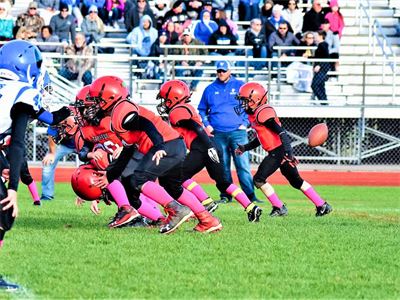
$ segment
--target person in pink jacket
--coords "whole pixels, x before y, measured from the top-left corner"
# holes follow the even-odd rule
[[[121,19],[123,15],[124,9],[125,4],[123,0],[107,0],[106,3],[106,9],[108,13],[108,24],[113,26],[114,28],[118,29],[119,27],[118,23],[117,23],[119,19]]]
[[[329,6],[330,4],[331,11],[324,17],[329,21],[330,25],[330,30],[335,33],[337,32],[338,33],[340,38],[341,38],[343,29],[345,25],[343,16],[340,11],[339,5],[337,0],[331,0]]]

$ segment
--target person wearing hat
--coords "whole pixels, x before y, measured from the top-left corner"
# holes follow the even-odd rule
[[[332,12],[327,13],[325,17],[329,22],[330,24],[330,30],[335,33],[339,33],[339,38],[341,38],[344,26],[345,26],[344,19],[344,18],[340,11],[339,5],[337,0],[330,0],[329,4],[331,11]]]
[[[223,19],[219,21],[219,25],[218,30],[215,31],[211,36],[209,40],[209,45],[226,46],[236,46],[238,45],[237,41],[237,37],[233,35],[227,23],[224,19]],[[231,49],[214,49],[216,50],[211,50],[211,55],[235,55],[235,50]]]
[[[165,15],[163,20],[163,24],[164,24],[168,21],[172,21],[172,22],[181,24],[182,25],[183,25],[191,20],[190,19],[184,7],[184,4],[182,0],[177,0],[172,4],[172,8]],[[187,27],[186,25],[185,28]]]
[[[238,106],[238,102],[236,99],[236,95],[244,82],[235,78],[231,73],[231,66],[229,62],[225,60],[216,61],[216,73],[217,78],[209,85],[205,88],[198,106],[198,110],[204,124],[207,128],[214,136],[217,145],[223,154],[223,158],[222,162],[224,166],[226,176],[226,180],[232,183],[231,166],[232,155],[239,144],[248,144],[247,127],[250,125],[247,116],[243,110],[240,115],[236,114],[234,107]],[[233,159],[241,187],[251,201],[255,202],[259,202],[255,195],[250,165],[249,155],[245,153],[245,156],[233,156]],[[221,198],[227,201],[231,200],[230,196],[226,194],[221,194]]]
[[[104,28],[104,24],[100,17],[98,15],[98,11],[97,6],[93,5],[88,9],[88,14],[84,19],[81,26],[81,31],[85,34],[86,40],[88,44],[92,42],[99,43],[101,40],[105,35]]]
[[[60,6],[60,13],[52,17],[50,21],[50,25],[53,30],[54,34],[55,34],[59,37],[61,42],[71,43],[75,41],[76,31],[76,21],[74,17],[69,13],[68,5],[61,3]]]
[[[209,44],[209,40],[211,36],[214,32],[218,30],[218,26],[216,22],[212,20],[211,19],[211,12],[205,9],[201,12],[200,16],[200,20],[194,25],[194,34],[195,38],[207,45]]]
[[[124,9],[124,22],[126,29],[128,33],[132,31],[135,27],[140,26],[140,21],[143,16],[146,15],[150,17],[153,25],[157,24],[156,21],[158,22],[147,0],[136,0],[134,1],[126,1]],[[155,27],[157,26],[152,26]]]
[[[313,0],[311,9],[304,14],[303,19],[303,23],[302,32],[311,31],[316,32],[321,29],[320,28],[321,25],[325,18],[326,12],[327,11],[323,8],[321,4],[321,0]]]
[[[37,2],[29,2],[28,8],[26,12],[19,15],[16,22],[15,29],[13,29],[17,32],[16,37],[18,39],[30,39],[35,38],[40,32],[41,27],[44,25],[44,21],[42,17],[41,18],[37,12],[38,5]]]
[[[192,48],[178,48],[174,50],[174,54],[178,55],[187,56],[197,56],[208,55],[208,49]],[[180,41],[176,44],[184,46],[189,45],[205,45],[200,41],[193,37],[191,32],[188,28],[183,31]],[[185,75],[193,77],[201,77],[203,74],[203,70],[200,68],[195,68],[188,69],[184,68],[180,68],[175,70],[176,76],[183,76]],[[180,67],[186,67],[191,66],[200,67],[204,64],[202,60],[193,61],[195,60],[182,60],[180,63]],[[200,80],[192,80],[190,86],[191,90],[195,90]]]
[[[0,2],[0,40],[3,41],[7,41],[13,39],[13,33],[14,21],[13,17],[9,14],[9,6],[8,4],[4,2]]]

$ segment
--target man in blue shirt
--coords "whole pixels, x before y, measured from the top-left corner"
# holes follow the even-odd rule
[[[54,197],[54,184],[55,170],[58,163],[62,158],[72,153],[75,153],[75,144],[73,139],[63,139],[58,145],[54,142],[53,137],[57,138],[58,133],[55,128],[50,126],[47,131],[48,137],[49,151],[46,155],[43,160],[42,181],[42,191],[41,200],[52,200]]]
[[[247,116],[244,112],[239,116],[235,113],[234,107],[238,105],[238,101],[236,99],[236,95],[244,82],[235,78],[231,75],[230,64],[226,61],[219,61],[216,63],[217,75],[217,79],[205,89],[198,107],[199,114],[201,115],[204,124],[214,135],[215,141],[223,154],[223,163],[227,179],[232,183],[232,178],[230,168],[232,156],[234,161],[241,187],[251,201],[256,202],[261,202],[256,197],[254,193],[254,189],[250,167],[249,155],[235,156],[234,152],[238,144],[244,144],[248,143],[247,130],[249,123]],[[220,197],[231,198],[224,194]]]

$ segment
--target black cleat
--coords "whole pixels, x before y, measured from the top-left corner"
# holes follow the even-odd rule
[[[221,204],[225,204],[232,203],[232,199],[225,197],[221,197],[221,199],[217,201],[216,202],[216,203]]]
[[[333,209],[326,201],[322,206],[316,207],[316,217],[321,217],[330,213]]]
[[[149,227],[151,226],[147,223],[145,218],[141,216],[138,216],[140,217],[134,219],[127,223],[123,224],[124,225],[117,227],[119,228],[136,227]]]
[[[288,210],[284,204],[281,208],[273,206],[272,211],[270,213],[270,217],[277,217],[286,216],[288,214]]]
[[[6,282],[0,275],[0,290],[13,291],[15,291],[19,289],[20,288],[19,285],[11,283]]]
[[[218,206],[218,203],[217,203],[213,201],[208,204],[204,205],[204,206],[208,212],[212,213],[213,212],[216,210],[217,210]]]
[[[39,200],[36,201],[35,202],[34,200],[33,205],[37,206],[41,206],[41,201]]]
[[[248,214],[248,218],[249,222],[259,222],[262,213],[262,209],[260,207],[256,206],[254,206],[251,211],[246,214]]]

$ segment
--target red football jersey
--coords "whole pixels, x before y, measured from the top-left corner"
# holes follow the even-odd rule
[[[99,144],[103,145],[104,149],[111,154],[116,150],[117,145],[121,147],[122,146],[122,142],[115,133],[111,131],[111,116],[106,116],[108,117],[103,118],[98,126],[85,126],[80,129],[81,134],[83,139],[93,144]]]
[[[191,149],[191,144],[196,137],[198,136],[196,132],[187,129],[176,125],[179,121],[183,120],[187,120],[191,119],[203,127],[208,136],[212,136],[208,129],[205,128],[203,124],[200,116],[197,112],[193,106],[187,103],[183,103],[185,104],[180,104],[174,107],[169,113],[169,118],[170,122],[174,129],[176,129],[183,137],[186,145],[189,150]]]
[[[257,108],[254,114],[248,116],[250,122],[252,127],[256,132],[259,140],[264,150],[270,151],[278,147],[282,144],[281,140],[278,134],[267,128],[263,124],[268,120],[272,118],[277,122],[277,124],[281,125],[279,120],[273,107],[269,106],[268,104],[264,104]]]
[[[122,126],[123,122],[130,117],[133,113],[137,113],[141,117],[146,119],[151,122],[162,137],[164,142],[170,141],[180,137],[179,133],[170,126],[157,115],[145,108],[127,100],[124,100],[117,103],[113,109],[111,116],[112,130],[128,145],[136,144],[141,153],[145,154],[155,145],[144,131],[140,130],[125,130]]]

